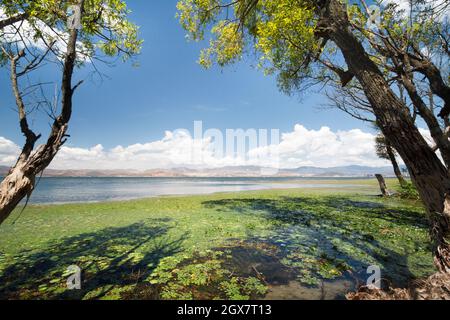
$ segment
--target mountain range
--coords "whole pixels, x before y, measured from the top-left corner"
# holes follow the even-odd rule
[[[63,170],[47,169],[42,176],[49,177],[181,177],[259,177],[263,176],[274,177],[368,177],[377,174],[382,174],[388,177],[394,175],[392,168],[388,166],[384,167],[373,167],[365,166],[352,165],[336,167],[324,168],[310,166],[305,166],[292,169],[281,169],[276,172],[273,169],[254,166],[236,166],[217,168],[194,169],[188,168],[159,169],[145,170],[141,171],[137,170]],[[6,175],[9,169],[7,166],[0,166],[0,176]]]

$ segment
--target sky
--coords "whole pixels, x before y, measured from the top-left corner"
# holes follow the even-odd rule
[[[263,165],[264,161],[251,163],[223,156],[219,158],[212,156],[208,146],[212,143],[206,138],[198,143],[191,137],[175,132],[180,127],[193,132],[194,121],[202,121],[204,129],[215,128],[223,132],[227,129],[277,129],[281,132],[280,143],[275,146],[282,167],[292,167],[308,165],[325,167],[356,164],[376,166],[388,164],[376,157],[373,144],[374,133],[372,128],[340,111],[326,108],[327,101],[320,88],[293,96],[286,96],[277,89],[275,78],[264,74],[254,66],[254,62],[249,56],[240,63],[229,67],[205,70],[197,64],[199,50],[206,44],[187,42],[185,32],[176,21],[176,0],[154,1],[128,0],[127,4],[132,11],[130,19],[139,26],[144,45],[142,52],[137,58],[138,66],[118,61],[113,66],[97,65],[101,70],[103,77],[93,74],[91,65],[77,71],[75,78],[86,82],[75,93],[73,114],[69,130],[70,138],[53,163],[51,168],[106,169],[145,169],[195,165],[200,166],[211,166],[257,164]],[[0,79],[0,165],[12,165],[23,140],[19,128],[7,72],[1,71]],[[32,127],[37,132],[47,133],[51,120],[42,112],[37,111],[29,116]],[[57,70],[52,67],[45,67],[37,77],[45,82],[57,80]],[[198,147],[203,162],[192,161],[192,153]],[[263,147],[259,146],[252,152],[259,153]]]

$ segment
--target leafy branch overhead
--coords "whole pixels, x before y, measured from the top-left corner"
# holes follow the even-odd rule
[[[86,0],[84,6],[81,20],[82,26],[79,31],[78,42],[78,50],[82,49],[82,53],[86,60],[94,58],[101,52],[109,56],[121,56],[126,59],[138,54],[144,41],[139,38],[139,27],[127,19],[131,11],[127,9],[125,1],[117,0]],[[67,42],[67,35],[68,31],[67,25],[69,6],[76,5],[79,1],[55,0],[39,0],[35,1],[25,0],[18,1],[14,0],[7,0],[2,3],[1,9],[6,17],[0,21],[1,43],[9,40],[19,38],[8,36],[8,33],[26,33],[26,37],[37,41],[41,40],[46,44],[56,41]],[[25,30],[24,26],[25,22],[29,27]],[[61,55],[61,52],[54,52]]]
[[[205,67],[210,67],[215,63],[221,66],[236,62],[241,59],[247,48],[258,54],[259,65],[267,73],[279,72],[279,79],[282,87],[289,87],[291,82],[295,82],[305,74],[309,74],[314,71],[306,62],[319,53],[320,47],[315,36],[315,30],[316,20],[313,9],[309,6],[307,1],[273,0],[259,1],[253,0],[226,2],[215,0],[206,1],[188,0],[183,0],[178,3],[178,17],[183,27],[188,31],[190,38],[197,41],[205,38],[206,28],[211,27],[211,38],[209,47],[202,51],[199,62]]]
[[[246,52],[256,54],[260,66],[269,74],[277,73],[280,87],[284,91],[290,93],[300,89],[304,85],[311,85],[337,78],[345,87],[354,76],[347,71],[345,65],[339,65],[343,59],[334,43],[328,40],[327,34],[329,26],[321,18],[319,3],[326,1],[288,0],[239,0],[235,1],[213,0],[180,0],[177,5],[178,11],[177,16],[181,24],[188,33],[189,38],[196,41],[209,39],[209,46],[201,51],[199,63],[209,69],[214,63],[223,66],[240,60]],[[383,7],[379,28],[387,32],[383,35],[367,28],[370,12],[364,0],[346,6],[352,27],[370,53],[374,61],[381,63],[390,57],[383,56],[387,50],[381,51],[388,37],[392,47],[397,49],[396,55],[403,48],[409,53],[425,47],[432,54],[443,50],[448,53],[449,34],[447,28],[437,17],[430,19],[431,12],[436,15],[444,13],[444,8],[433,9],[426,5],[420,5],[421,10],[416,15],[412,24],[409,13],[401,12],[397,5],[391,4]]]

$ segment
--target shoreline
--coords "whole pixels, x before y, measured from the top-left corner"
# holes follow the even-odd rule
[[[135,201],[148,199],[163,198],[187,197],[207,195],[242,193],[249,192],[266,191],[275,190],[273,191],[292,190],[313,191],[328,190],[336,194],[341,189],[348,191],[356,191],[362,188],[375,187],[377,182],[373,179],[368,179],[357,178],[353,179],[325,179],[307,180],[263,181],[266,183],[271,183],[274,185],[254,184],[249,184],[248,189],[236,190],[216,190],[193,192],[179,193],[175,192],[171,193],[165,193],[163,192],[156,194],[133,196],[113,197],[96,200],[92,200],[54,201],[33,201],[33,195],[28,205],[31,206],[52,206],[76,204],[89,204],[112,203]],[[386,178],[387,182],[391,184],[392,178]],[[355,182],[353,185],[347,182]],[[37,189],[37,192],[44,192]],[[229,187],[233,187],[232,183]],[[181,179],[175,179],[181,181]],[[247,179],[246,181],[251,181]],[[294,183],[299,182],[299,184]]]

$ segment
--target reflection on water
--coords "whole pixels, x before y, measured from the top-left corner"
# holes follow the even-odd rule
[[[60,178],[41,178],[38,183],[35,191],[30,199],[30,203],[40,204],[47,203],[97,202],[102,201],[125,200],[156,196],[173,195],[207,194],[219,192],[232,192],[281,188],[331,188],[354,187],[358,185],[353,181],[344,179],[342,184],[327,183],[328,179],[316,179],[313,184],[310,179],[303,181],[297,178],[182,178]]]

